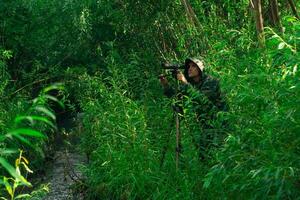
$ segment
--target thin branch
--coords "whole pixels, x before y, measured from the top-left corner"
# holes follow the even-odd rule
[[[296,17],[296,18],[300,19],[299,15],[297,11],[296,6],[293,0],[288,0],[290,6],[293,12]]]

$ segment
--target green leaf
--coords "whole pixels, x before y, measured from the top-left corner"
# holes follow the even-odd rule
[[[13,196],[13,190],[9,182],[8,181],[8,180],[5,176],[3,180],[7,193],[8,192],[11,197]]]
[[[35,121],[39,121],[43,122],[47,124],[53,128],[56,129],[56,127],[51,121],[44,117],[38,116],[19,116],[15,118],[15,123],[17,124],[23,121],[23,120],[27,120],[31,122],[33,122],[35,119]]]
[[[52,113],[54,112],[52,112],[47,108],[43,106],[37,106],[35,107],[34,108],[34,109],[43,113],[50,117],[51,119],[56,120],[56,116]]]
[[[2,54],[5,59],[9,59],[13,57],[13,52],[10,50],[4,50]]]
[[[56,97],[49,95],[43,95],[44,97],[48,99],[56,102],[63,108],[65,108],[64,104],[57,99]]]
[[[1,155],[7,154],[11,154],[16,153],[19,151],[12,149],[0,149],[1,151]]]
[[[24,166],[25,170],[29,173],[33,173],[33,171],[29,168],[27,164],[23,162],[19,163]]]
[[[209,175],[204,178],[204,181],[203,188],[207,189],[210,185],[213,177],[210,173]]]
[[[32,196],[28,194],[21,194],[17,196],[16,195],[15,199],[28,198],[29,198]]]
[[[23,135],[35,137],[42,138],[46,138],[46,136],[40,132],[32,129],[22,128],[20,128],[9,132],[8,134],[14,136],[19,135]]]
[[[43,92],[46,93],[52,90],[64,90],[65,89],[63,84],[61,83],[56,83],[58,84],[54,84],[43,89]]]
[[[33,146],[33,144],[28,140],[22,136],[20,135],[14,135],[14,137],[15,137],[24,143],[30,146]],[[13,135],[7,134],[8,137],[11,137]]]
[[[1,135],[0,138],[0,142],[5,140],[6,137],[3,135]]]
[[[286,44],[283,42],[282,42],[278,45],[278,49],[283,49],[284,48]]]
[[[16,169],[3,158],[0,157],[0,164],[7,170],[10,175],[17,179],[21,179],[20,180],[22,179],[20,175],[17,174]],[[6,184],[5,181],[4,179],[4,184]]]
[[[288,16],[284,18],[289,22],[296,22],[297,20],[297,18],[295,17]]]

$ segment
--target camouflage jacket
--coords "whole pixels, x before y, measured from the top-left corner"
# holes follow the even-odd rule
[[[179,91],[179,99],[183,101],[182,104],[184,108],[188,107],[195,111],[199,120],[206,120],[215,118],[218,111],[227,111],[228,107],[223,97],[222,97],[218,80],[208,75],[204,74],[200,83],[190,83],[180,86]],[[171,97],[175,95],[175,91],[172,87],[168,87],[164,89],[164,93],[167,97]]]

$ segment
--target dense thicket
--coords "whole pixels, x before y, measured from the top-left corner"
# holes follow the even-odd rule
[[[202,1],[186,0],[140,1],[124,0],[120,1],[58,0],[47,1],[41,0],[0,0],[0,58],[1,78],[0,95],[2,99],[0,103],[0,129],[3,136],[10,129],[14,128],[13,119],[27,110],[31,106],[29,99],[36,97],[40,89],[55,82],[64,82],[67,92],[70,110],[75,107],[79,111],[84,113],[81,149],[90,157],[90,162],[85,168],[87,190],[86,197],[92,199],[297,199],[299,195],[299,147],[300,111],[299,103],[300,91],[298,65],[300,59],[299,52],[300,23],[288,1],[278,0],[280,23],[272,10],[275,1],[263,1],[262,9],[265,43],[258,42],[256,13],[247,0],[224,0]],[[205,61],[208,72],[221,80],[221,88],[230,107],[230,112],[219,112],[220,118],[226,119],[229,125],[221,145],[208,151],[210,158],[202,162],[198,158],[198,153],[193,144],[193,137],[201,134],[190,110],[187,108],[185,117],[182,121],[182,143],[183,149],[181,170],[175,171],[175,143],[174,124],[172,116],[171,100],[164,97],[156,76],[161,72],[161,61],[183,62],[185,58],[201,56]],[[24,153],[34,162],[41,162],[44,156],[30,155],[35,150],[41,154],[48,153],[43,141],[33,148],[25,144],[13,145],[28,150]],[[18,156],[14,154],[4,155],[0,154],[10,161]],[[164,149],[168,149],[163,164],[160,166]],[[0,140],[0,148],[4,149],[10,145]],[[8,175],[2,169],[1,174]],[[294,1],[298,6],[300,1]]]

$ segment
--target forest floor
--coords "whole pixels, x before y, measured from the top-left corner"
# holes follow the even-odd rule
[[[49,162],[45,176],[43,179],[48,181],[46,183],[49,188],[49,193],[45,196],[44,200],[62,200],[73,199],[79,200],[84,199],[83,193],[75,192],[74,194],[74,187],[80,182],[82,178],[82,174],[79,167],[86,163],[86,159],[84,155],[78,150],[78,142],[79,138],[78,134],[78,123],[76,124],[75,118],[66,118],[58,125],[60,128],[59,136],[56,139],[56,146],[52,162]]]

